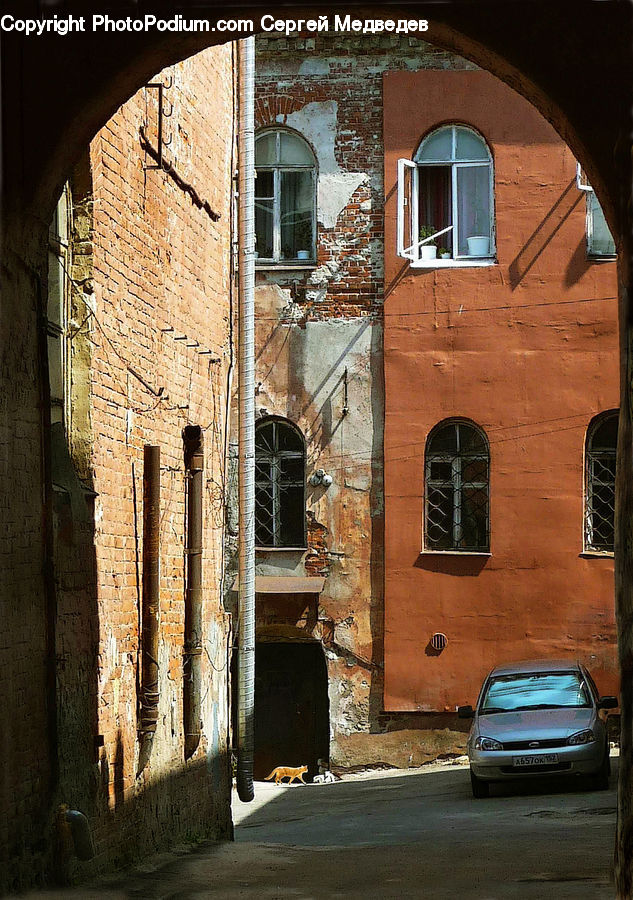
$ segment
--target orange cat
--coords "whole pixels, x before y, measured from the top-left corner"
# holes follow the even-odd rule
[[[275,784],[280,784],[283,778],[288,777],[289,780],[288,784],[291,784],[296,778],[304,784],[302,774],[307,772],[308,768],[306,764],[301,766],[296,768],[279,766],[274,769],[264,780],[272,780],[274,776]]]

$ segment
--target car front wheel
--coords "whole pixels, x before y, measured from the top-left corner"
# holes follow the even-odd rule
[[[471,769],[470,772],[471,784],[473,797],[477,799],[481,799],[489,797],[490,791],[490,786],[488,782],[481,779],[476,776]]]

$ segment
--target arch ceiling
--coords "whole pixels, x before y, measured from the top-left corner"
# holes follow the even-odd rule
[[[346,4],[344,12],[359,18],[428,18],[430,26],[426,36],[430,42],[459,53],[494,73],[533,103],[552,124],[582,162],[600,198],[613,232],[621,230],[630,181],[631,53],[631,5],[625,0],[451,0],[425,3]],[[223,39],[221,34],[153,33],[77,33],[26,38],[13,34],[2,34],[5,210],[17,202],[48,216],[55,195],[75,157],[117,108],[157,71]],[[257,23],[264,13],[286,18],[341,13],[340,4],[212,3],[201,0],[181,0],[177,11],[187,17],[251,18]],[[175,4],[141,1],[133,3],[105,3],[111,16],[174,15]],[[58,15],[87,13],[82,3],[39,3]],[[24,2],[14,14],[25,17]],[[37,15],[37,3],[31,3],[31,15]]]

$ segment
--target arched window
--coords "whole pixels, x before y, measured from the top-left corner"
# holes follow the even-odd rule
[[[483,431],[476,426],[467,422],[453,420],[439,424],[432,432],[427,442],[425,461],[425,549],[430,550],[446,550],[470,552],[485,552],[489,550],[489,452],[487,439]]]
[[[316,163],[314,155],[308,143],[297,134],[281,129],[268,129],[256,136],[255,151],[256,180],[255,189],[255,213],[256,247],[259,262],[280,263],[310,261],[316,260]]]
[[[494,255],[494,217],[492,156],[484,139],[470,127],[454,124],[441,127],[425,137],[412,160],[399,160],[398,185],[399,198],[398,217],[398,254],[419,263],[440,257],[446,265],[452,261],[489,261]]]
[[[616,456],[618,425],[618,411],[613,411],[594,418],[590,424],[587,432],[586,447],[585,545],[585,551],[614,552],[614,521]]]
[[[257,423],[255,436],[256,480],[255,500],[256,544],[262,547],[305,547],[305,449],[303,437],[298,429],[289,422],[276,418],[268,418]]]

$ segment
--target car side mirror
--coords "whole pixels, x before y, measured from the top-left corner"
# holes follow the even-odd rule
[[[604,696],[599,698],[598,705],[598,709],[610,709],[617,708],[619,704],[617,697],[611,696]]]
[[[475,714],[473,709],[471,705],[467,705],[463,706],[459,706],[457,710],[458,718],[464,719],[468,719],[473,718]]]

